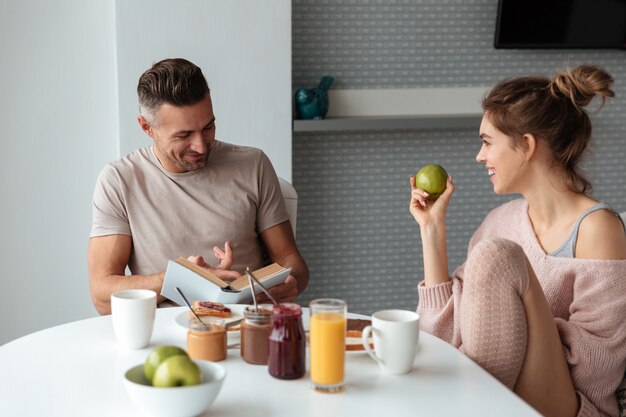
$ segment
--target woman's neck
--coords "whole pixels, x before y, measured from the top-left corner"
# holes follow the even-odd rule
[[[550,253],[559,248],[569,235],[575,223],[585,210],[596,204],[595,201],[583,194],[568,190],[557,190],[550,187],[541,187],[523,195],[528,203],[528,214],[532,227],[539,242],[546,252]]]
[[[527,173],[528,180],[524,185],[524,189],[521,193],[528,203],[528,213],[535,226],[539,227],[557,224],[564,220],[567,222],[570,213],[579,211],[581,206],[592,199],[584,195],[571,189],[566,173],[557,168],[551,167],[545,163],[543,164],[535,164]]]
[[[574,207],[577,206],[578,195],[571,191],[564,191],[560,192],[543,190],[534,190],[530,193],[525,193],[524,197],[528,203],[528,214],[535,225],[549,224],[554,224]]]

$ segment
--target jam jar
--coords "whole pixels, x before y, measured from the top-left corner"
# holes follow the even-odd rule
[[[306,339],[302,322],[302,311],[299,305],[291,303],[284,303],[273,306],[271,317],[271,323],[272,327],[269,339],[269,348],[268,369],[271,376],[280,379],[294,379],[302,377],[305,373],[305,355]]]
[[[268,363],[269,349],[269,336],[272,328],[271,321],[272,305],[259,305],[258,307],[252,306],[247,306],[244,310],[244,319],[241,325],[240,331],[241,335],[241,356],[247,363],[254,364],[262,364],[264,365]]]

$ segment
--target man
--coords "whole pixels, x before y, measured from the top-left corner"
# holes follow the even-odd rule
[[[274,296],[283,301],[292,301],[307,287],[308,269],[297,248],[274,169],[265,154],[257,149],[229,144],[215,139],[215,120],[209,88],[200,68],[185,59],[167,59],[155,64],[141,76],[137,87],[140,109],[139,123],[142,129],[153,141],[152,146],[135,151],[123,158],[107,165],[100,174],[93,197],[93,221],[88,252],[88,261],[91,294],[94,305],[100,314],[110,314],[110,294],[121,289],[138,288],[150,289],[160,293],[168,260],[192,254],[189,258],[224,279],[237,277],[248,266],[253,270],[263,265],[263,248],[271,261],[292,268],[292,274],[285,283],[271,289]],[[127,265],[133,275],[124,275]],[[158,302],[166,301],[160,295]]]

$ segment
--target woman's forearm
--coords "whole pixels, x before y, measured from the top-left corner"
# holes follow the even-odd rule
[[[431,286],[447,282],[449,280],[447,251],[446,240],[446,229],[444,224],[442,227],[434,226],[420,230],[421,234],[423,253],[424,268],[425,286]]]

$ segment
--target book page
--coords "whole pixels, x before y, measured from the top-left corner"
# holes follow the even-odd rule
[[[228,283],[224,281],[209,271],[205,268],[201,267],[190,261],[182,257],[175,260],[175,262],[191,270],[202,277],[213,283],[221,288],[228,286]]]
[[[274,263],[259,269],[253,272],[255,278],[262,283],[267,279],[276,274],[286,269],[276,263]],[[236,290],[240,290],[244,288],[249,286],[249,280],[245,272],[243,275],[231,282],[231,287]]]

